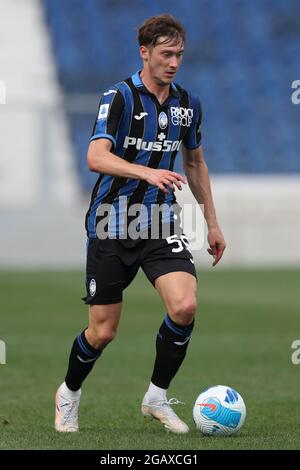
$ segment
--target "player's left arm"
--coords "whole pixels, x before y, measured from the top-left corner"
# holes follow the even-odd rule
[[[203,205],[204,209],[204,215],[208,229],[208,242],[210,247],[207,251],[214,257],[213,266],[215,266],[220,260],[226,247],[226,244],[221,230],[218,223],[211,190],[210,179],[207,165],[203,157],[202,146],[193,149],[189,149],[184,146],[182,148],[184,169],[189,186],[195,198],[199,204]]]

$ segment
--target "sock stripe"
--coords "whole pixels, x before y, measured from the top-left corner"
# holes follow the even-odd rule
[[[95,357],[95,356],[94,352],[91,351],[85,346],[81,337],[82,332],[81,334],[77,336],[77,340],[80,348],[84,353],[91,357]]]
[[[187,327],[185,326],[181,328],[180,327],[179,325],[175,326],[174,322],[172,321],[168,315],[166,315],[164,319],[165,322],[168,328],[175,333],[182,336],[188,336],[192,333],[193,329],[193,322],[192,325]]]

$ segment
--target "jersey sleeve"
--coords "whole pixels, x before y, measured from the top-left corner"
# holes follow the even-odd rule
[[[191,96],[191,107],[193,110],[193,117],[191,125],[188,130],[183,140],[184,146],[188,149],[194,149],[198,148],[201,144],[201,140],[202,136],[201,135],[202,113],[202,109],[200,101],[198,97]]]
[[[95,122],[92,134],[90,141],[98,139],[103,138],[109,139],[115,148],[116,142],[116,136],[119,126],[120,121],[124,108],[124,99],[122,93],[117,89],[113,87],[105,92],[103,94],[101,97],[98,110],[98,114]]]

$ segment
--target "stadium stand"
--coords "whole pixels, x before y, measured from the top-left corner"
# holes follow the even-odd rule
[[[210,171],[215,174],[288,174],[300,172],[300,136],[295,106],[291,106],[291,82],[300,77],[299,57],[300,53],[299,29],[300,13],[294,0],[254,0],[250,2],[233,0],[189,1],[183,7],[179,1],[143,2],[143,17],[139,12],[139,0],[120,1],[116,0],[42,0],[57,63],[59,79],[65,94],[66,103],[70,104],[77,94],[95,94],[95,101],[89,107],[81,112],[71,106],[67,107],[71,134],[83,189],[88,192],[96,178],[86,169],[85,157],[87,144],[97,110],[97,100],[106,87],[133,73],[140,65],[135,36],[135,30],[146,16],[168,11],[178,17],[187,28],[187,43],[184,65],[178,76],[178,82],[200,95],[204,110],[203,144]]]

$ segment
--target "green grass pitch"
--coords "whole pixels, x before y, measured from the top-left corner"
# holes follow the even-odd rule
[[[86,308],[80,300],[83,290],[84,273],[80,272],[0,272],[0,339],[6,342],[7,364],[0,366],[0,449],[161,449],[165,450],[238,449],[300,449],[300,365],[293,365],[291,361],[293,339],[300,339],[299,300],[299,270],[258,271],[216,270],[199,272],[198,291],[199,304],[196,325],[185,362],[171,385],[169,398],[174,396],[186,403],[175,410],[191,426],[191,432],[185,436],[168,435],[158,422],[144,420],[140,412],[140,403],[149,382],[154,358],[156,333],[165,312],[157,294],[141,272],[125,292],[123,311],[117,337],[107,348],[84,384],[80,412],[80,433],[64,435],[56,433],[53,428],[55,390],[64,378],[70,348],[74,338],[87,324]],[[216,384],[229,385],[238,390],[244,398],[247,408],[247,417],[244,427],[235,437],[202,437],[195,429],[192,418],[193,402],[203,389]]]

